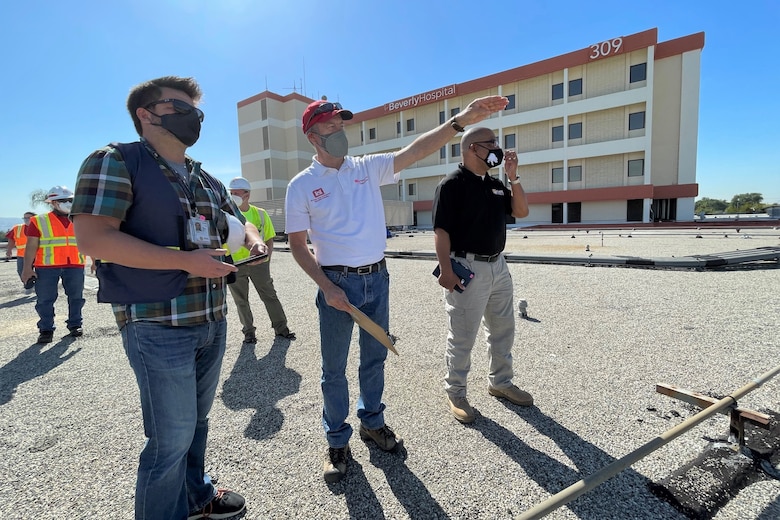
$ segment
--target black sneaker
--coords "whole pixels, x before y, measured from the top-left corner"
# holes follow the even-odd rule
[[[43,330],[45,331],[41,331],[37,340],[37,343],[41,344],[45,344],[50,343],[53,341],[53,332],[55,331],[49,330]]]
[[[79,327],[71,327],[69,328],[70,334],[68,334],[72,337],[82,337],[84,332],[82,326],[77,326]]]
[[[345,476],[347,469],[347,463],[350,456],[350,449],[348,444],[344,447],[340,448],[335,448],[329,447],[323,466],[323,472],[324,480],[329,483],[335,483],[339,481]]]
[[[285,339],[292,341],[296,339],[296,334],[290,331],[289,331],[285,333],[277,333],[276,336],[280,338]]]
[[[246,335],[245,333],[244,341],[242,341],[246,344],[255,344],[257,343],[257,339],[254,333],[247,333]]]
[[[202,511],[192,513],[188,516],[188,520],[194,520],[203,518],[214,519],[224,519],[232,517],[244,511],[245,507],[245,498],[234,492],[224,489],[218,489],[215,497],[204,507]]]
[[[396,436],[394,432],[386,425],[382,426],[381,428],[372,430],[366,428],[361,424],[359,431],[360,436],[363,441],[373,440],[378,446],[380,448],[385,451],[393,451],[403,442],[401,438]]]

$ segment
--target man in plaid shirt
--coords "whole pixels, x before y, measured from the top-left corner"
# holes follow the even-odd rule
[[[135,143],[109,145],[92,153],[81,166],[71,213],[81,252],[98,259],[99,301],[111,302],[125,349],[139,386],[146,444],[140,456],[135,497],[136,519],[226,518],[245,510],[244,498],[234,492],[216,489],[204,473],[209,411],[215,397],[226,341],[226,276],[237,269],[222,260],[232,217],[245,221],[224,187],[184,153],[198,139],[204,112],[196,107],[202,93],[194,79],[168,76],[137,85],[131,91],[126,104],[141,139]],[[253,254],[266,253],[266,247],[253,224],[244,223],[245,245]]]

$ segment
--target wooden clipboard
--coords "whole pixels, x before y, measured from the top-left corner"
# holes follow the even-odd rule
[[[357,308],[354,305],[350,304],[351,310],[350,314],[353,319],[359,326],[365,330],[392,352],[397,355],[398,353],[394,346],[396,338],[387,331],[386,331]]]

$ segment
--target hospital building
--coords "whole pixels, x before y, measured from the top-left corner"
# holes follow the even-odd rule
[[[658,43],[657,28],[625,36],[612,36],[578,50],[461,83],[446,84],[434,90],[406,95],[360,112],[345,103],[355,116],[346,126],[351,156],[398,150],[455,115],[476,97],[499,94],[510,99],[505,110],[480,123],[493,129],[505,149],[517,149],[520,166],[517,171],[529,200],[530,214],[515,225],[635,223],[692,221],[698,188],[696,173],[701,53],[705,42],[702,32]],[[310,164],[314,151],[301,131],[301,115],[312,99],[295,92],[283,96],[267,90],[237,103],[242,174],[252,184],[252,202],[267,209],[278,231],[284,230],[284,199],[288,181]],[[460,133],[437,152],[401,172],[398,184],[381,187],[388,226],[432,227],[432,201],[437,184],[461,162]],[[489,172],[506,181],[502,166]]]

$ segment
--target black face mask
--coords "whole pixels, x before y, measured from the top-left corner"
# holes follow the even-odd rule
[[[488,150],[488,154],[485,158],[481,159],[487,164],[489,168],[493,168],[498,166],[502,163],[504,155],[501,148],[489,148],[478,143],[474,143],[479,146]]]
[[[161,119],[160,124],[152,123],[163,128],[172,134],[183,144],[188,147],[192,146],[197,142],[201,128],[201,122],[198,114],[194,111],[187,114],[166,114],[157,116]]]
[[[181,100],[168,98],[151,103],[143,108],[161,119],[160,123],[151,123],[154,125],[159,126],[168,131],[187,147],[194,145],[198,140],[202,122],[204,118],[204,114],[200,109],[196,108]],[[170,114],[158,115],[150,109],[157,104],[171,102],[176,113]]]

